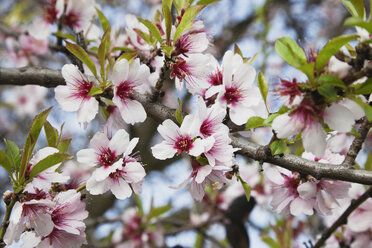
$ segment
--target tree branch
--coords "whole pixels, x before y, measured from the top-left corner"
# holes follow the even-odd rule
[[[310,175],[318,179],[324,178],[359,183],[368,185],[372,185],[372,172],[363,170],[349,169],[342,165],[325,164],[307,160],[291,154],[282,154],[273,156],[267,152],[267,148],[248,141],[240,137],[231,136],[233,146],[241,149],[238,153],[255,160],[265,162],[271,163],[278,166],[307,175]],[[16,69],[0,68],[0,85],[30,85],[28,84],[38,85],[50,88],[66,84],[59,70],[26,67]],[[142,95],[135,97],[143,106],[150,117],[157,121],[161,122],[167,119],[175,121],[175,110],[165,106],[157,102],[152,102],[151,96]]]
[[[323,246],[326,241],[333,233],[336,229],[342,225],[347,223],[347,220],[350,214],[355,210],[364,202],[369,198],[372,196],[372,187],[370,187],[367,191],[362,194],[358,199],[354,200],[352,200],[350,205],[349,206],[337,220],[322,234],[321,238],[317,241],[313,247],[314,248],[319,248]]]

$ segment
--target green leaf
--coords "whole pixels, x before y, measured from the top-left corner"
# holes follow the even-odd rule
[[[49,114],[52,108],[49,108],[38,115],[34,118],[31,124],[30,130],[26,139],[26,141],[23,149],[23,153],[21,159],[19,175],[19,179],[21,180],[21,183],[23,183],[26,170],[27,167],[36,143],[42,128],[43,127],[47,117]]]
[[[318,93],[328,99],[332,100],[332,101],[337,99],[337,90],[331,85],[327,85],[322,85],[321,86],[317,88]]]
[[[194,248],[202,248],[203,246],[203,244],[204,236],[200,233],[198,231],[194,246]]]
[[[372,33],[372,24],[371,22],[367,22],[362,19],[363,18],[357,17],[350,17],[346,19],[344,23],[345,26],[358,26],[365,29],[370,33]]]
[[[100,22],[103,30],[106,31],[110,26],[109,22],[103,13],[97,8],[96,9],[98,16]]]
[[[137,33],[137,35],[141,37],[147,44],[151,44],[151,39],[149,34],[142,31],[142,30],[136,28],[132,29]]]
[[[169,204],[169,205],[158,207],[151,208],[149,213],[148,214],[148,220],[152,220],[150,219],[158,217],[160,216],[172,209],[172,205]]]
[[[209,163],[208,159],[204,157],[200,156],[199,155],[196,159],[196,160],[200,165],[205,166],[203,165],[208,165]]]
[[[364,102],[359,98],[353,98],[355,99],[351,99],[353,100],[364,110],[367,118],[370,123],[372,120],[372,106],[371,106],[368,104]]]
[[[52,147],[56,147],[59,135],[58,134],[58,130],[51,125],[48,121],[45,121],[44,125],[44,129],[47,141],[48,146]]]
[[[173,0],[173,4],[175,7],[177,11],[178,15],[182,14],[181,13],[181,11],[185,6],[185,1],[187,0]]]
[[[106,82],[105,69],[105,62],[108,48],[109,48],[108,44],[110,43],[110,37],[111,29],[109,25],[102,37],[101,42],[98,48],[98,58],[100,66],[100,74],[102,79]]]
[[[238,54],[239,55],[243,58],[243,55],[241,50],[237,44],[234,44],[234,54]]]
[[[143,205],[141,200],[139,196],[135,194],[133,194],[133,197],[139,210],[139,214],[140,216],[144,216]]]
[[[201,0],[196,4],[199,5],[207,5],[220,1],[218,0]]]
[[[282,37],[275,42],[275,49],[278,54],[289,64],[296,68],[299,68],[308,62],[305,54],[302,48],[298,46],[298,45],[294,40],[289,37]]]
[[[205,6],[206,5],[193,5],[186,10],[179,24],[176,29],[174,37],[173,44],[175,44],[175,43],[182,34],[192,27],[193,21],[193,20]]]
[[[327,43],[322,49],[319,53],[319,54],[316,60],[316,69],[319,74],[320,72],[323,67],[329,60],[341,47],[345,45],[349,42],[356,39],[358,35],[342,35],[344,36],[340,36],[328,41]]]
[[[371,94],[372,92],[372,78],[367,79],[364,83],[354,85],[355,90],[355,94]]]
[[[61,38],[66,39],[68,39],[72,41],[76,42],[76,37],[74,35],[67,33],[63,33],[62,31],[58,31],[52,34],[54,35]]]
[[[238,179],[242,185],[245,192],[246,197],[248,202],[250,201],[251,188],[250,187],[239,175],[238,178]]]
[[[19,169],[21,158],[19,147],[12,141],[10,140],[6,140],[5,138],[6,147],[5,152],[11,164],[12,168],[18,171]]]
[[[60,152],[65,153],[67,152],[72,139],[70,137],[69,139],[65,139],[60,141],[58,144],[57,148]]]
[[[172,0],[163,0],[162,8],[163,14],[165,20],[166,36],[166,44],[169,45],[170,45],[170,40],[172,25],[172,19],[171,10]]]
[[[272,153],[272,155],[276,155],[285,153],[287,149],[287,146],[285,141],[283,140],[276,140],[270,144],[270,148]]]
[[[316,81],[321,85],[328,85],[337,87],[346,89],[347,88],[342,80],[341,80],[336,76],[328,74],[323,74],[319,76]]]
[[[312,63],[305,64],[298,68],[296,69],[298,69],[307,75],[307,77],[311,80],[315,79],[314,78],[314,62],[310,62]]]
[[[258,78],[258,84],[260,92],[265,103],[266,105],[266,100],[268,92],[268,84],[266,79],[262,73],[260,72],[259,71]]]
[[[32,169],[29,176],[28,180],[31,181],[32,179],[43,171],[57,164],[73,158],[73,156],[71,156],[65,153],[61,153],[59,152],[50,155],[38,162]]]
[[[163,51],[166,55],[167,57],[171,57],[170,56],[173,50],[173,46],[161,46],[161,47]]]
[[[176,109],[175,113],[175,117],[177,121],[180,125],[182,124],[183,120],[182,112],[178,109]]]
[[[88,96],[93,96],[103,93],[103,91],[100,87],[96,86],[93,86],[88,94]]]
[[[84,49],[78,45],[65,41],[66,43],[66,48],[74,55],[84,63],[90,70],[96,78],[98,78],[95,65],[92,60]]]
[[[116,60],[119,61],[122,59],[125,59],[129,62],[127,63],[131,63],[131,62],[137,55],[137,53],[135,52],[128,52],[124,53]]]
[[[364,1],[362,0],[341,0],[342,3],[352,16],[354,16],[359,17],[364,19],[365,17]]]
[[[140,18],[137,19],[146,26],[154,37],[155,37],[157,41],[161,44],[162,42],[161,34],[158,28],[155,24],[148,20]]]
[[[272,123],[274,119],[280,115],[282,114],[279,113],[273,113],[275,114],[270,114],[268,117],[268,119],[267,117],[263,123],[263,126],[271,126]]]
[[[372,153],[370,153],[367,158],[364,168],[365,170],[370,171],[372,170]]]
[[[246,124],[245,129],[246,130],[248,130],[259,127],[262,127],[265,120],[266,119],[260,118],[262,117],[252,116],[254,117],[250,117]]]
[[[12,166],[10,161],[7,155],[1,150],[0,151],[0,165],[7,171],[10,176],[12,175],[12,171],[11,170]]]
[[[261,235],[261,237],[262,241],[270,247],[273,248],[281,248],[281,245],[270,236],[268,234],[265,234]]]

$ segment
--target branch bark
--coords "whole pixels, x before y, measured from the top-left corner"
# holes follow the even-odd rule
[[[324,178],[359,183],[368,185],[372,185],[372,172],[363,170],[350,169],[343,165],[336,165],[313,162],[291,154],[282,154],[273,156],[266,152],[267,148],[248,141],[240,137],[235,137],[231,135],[233,146],[241,149],[238,153],[255,160],[262,162],[267,162],[306,175],[310,175],[318,179]],[[0,85],[27,85],[29,84],[38,85],[50,88],[66,84],[60,71],[48,69],[24,67],[15,69],[9,68],[0,68]],[[165,106],[160,103],[152,101],[151,96],[145,95],[140,95],[135,98],[142,104],[150,118],[160,122],[169,119],[175,121],[175,110]]]

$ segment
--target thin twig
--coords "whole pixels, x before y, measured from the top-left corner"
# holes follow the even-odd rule
[[[320,239],[316,242],[313,248],[319,248],[323,246],[328,238],[335,232],[337,228],[347,223],[347,220],[350,214],[355,210],[364,202],[372,196],[372,187],[370,187],[367,191],[362,194],[358,199],[354,200],[352,200],[350,205],[349,206],[337,220],[327,229],[325,231],[322,235]]]

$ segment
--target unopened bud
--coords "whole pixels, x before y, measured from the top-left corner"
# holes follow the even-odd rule
[[[7,206],[8,205],[9,205],[11,201],[12,197],[13,199],[14,193],[12,191],[8,190],[4,192],[3,195],[3,200]]]

